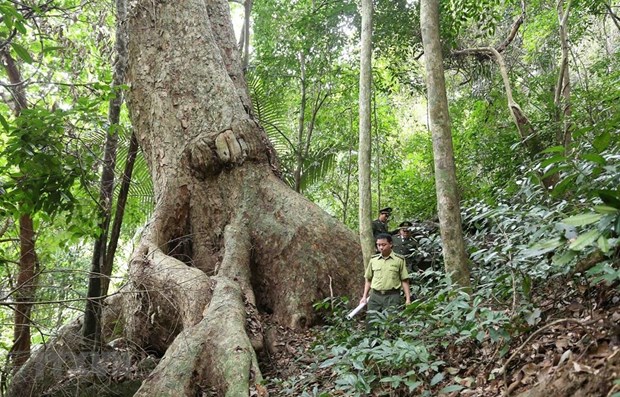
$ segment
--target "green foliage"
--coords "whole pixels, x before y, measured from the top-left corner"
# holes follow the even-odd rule
[[[0,164],[0,173],[5,176],[1,182],[5,192],[0,198],[0,203],[5,215],[17,216],[21,213],[34,213],[42,211],[49,215],[53,215],[59,211],[71,210],[76,200],[71,190],[75,183],[91,177],[83,173],[83,169],[88,169],[93,162],[92,156],[82,155],[71,151],[71,141],[65,132],[65,127],[68,121],[68,112],[61,110],[50,111],[42,108],[32,109],[24,109],[14,123],[14,128],[8,128],[6,142],[2,151],[2,156],[6,161]]]
[[[507,344],[514,325],[504,311],[494,309],[486,305],[488,295],[492,294],[491,287],[486,287],[472,297],[454,289],[449,279],[434,271],[427,271],[413,279],[414,291],[418,297],[401,313],[379,313],[374,325],[377,329],[372,332],[365,331],[358,322],[354,328],[350,321],[345,319],[346,310],[342,306],[347,300],[327,300],[317,303],[315,307],[322,310],[332,309],[322,336],[314,348],[314,353],[322,358],[317,369],[330,369],[335,383],[327,387],[350,396],[361,396],[370,393],[403,393],[407,395],[436,395],[436,393],[460,390],[462,386],[446,384],[444,380],[454,364],[439,359],[440,352],[448,347],[465,346],[481,343]]]

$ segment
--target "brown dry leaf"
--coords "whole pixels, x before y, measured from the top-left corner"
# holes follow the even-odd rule
[[[527,363],[529,364],[525,364],[521,369],[524,373],[525,374],[529,376],[536,374],[539,370],[539,366],[533,363]]]
[[[564,338],[559,338],[561,339],[556,340],[555,345],[557,349],[559,352],[563,352],[569,346],[569,342],[568,340]]]
[[[577,372],[584,372],[597,375],[598,371],[586,365],[577,363],[578,362],[573,362],[573,367],[576,373]]]
[[[468,378],[457,379],[458,383],[465,387],[470,388],[471,388],[473,384],[474,386],[475,380],[473,377],[466,377]]]
[[[596,349],[595,349],[589,353],[593,357],[601,358],[605,358],[609,356],[611,352],[611,350],[607,342],[602,342],[601,344],[597,345]]]

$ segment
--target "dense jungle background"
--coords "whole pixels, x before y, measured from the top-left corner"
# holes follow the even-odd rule
[[[394,208],[390,228],[411,220],[418,247],[414,253],[422,270],[412,275],[413,302],[401,312],[381,319],[379,335],[366,333],[363,313],[349,320],[345,315],[356,305],[363,288],[363,268],[353,256],[338,258],[359,288],[358,295],[339,295],[335,279],[313,303],[316,320],[284,323],[277,311],[246,303],[248,335],[260,327],[261,343],[255,356],[263,375],[247,390],[251,396],[620,396],[620,3],[616,0],[451,0],[440,2],[441,37],[460,209],[471,287],[464,288],[445,273],[437,207],[433,146],[426,86],[419,0],[375,1],[373,10],[370,160],[372,215],[387,206]],[[132,396],[154,373],[171,341],[163,347],[128,339],[120,321],[105,319],[128,291],[131,257],[161,198],[151,179],[153,170],[138,142],[124,97],[132,88],[127,79],[127,9],[168,2],[49,0],[0,0],[0,396]],[[290,187],[331,215],[331,220],[357,232],[361,222],[358,172],[361,4],[347,0],[247,0],[229,2],[236,37],[238,56],[251,99],[251,111],[269,139],[275,173]],[[21,393],[13,385],[21,371],[39,385],[36,392]],[[167,253],[184,262],[187,240],[178,236]],[[206,382],[192,392],[198,396],[224,395],[220,386]],[[55,364],[43,360],[42,352],[72,345]],[[322,234],[325,241],[344,240],[344,228]],[[62,338],[67,334],[83,336],[85,343]],[[75,351],[89,352],[78,359]]]

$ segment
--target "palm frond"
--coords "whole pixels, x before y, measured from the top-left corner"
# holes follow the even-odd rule
[[[303,163],[301,180],[300,183],[301,190],[305,190],[312,185],[324,179],[324,177],[335,167],[337,156],[337,151],[332,147],[324,147],[309,154]]]
[[[285,127],[286,123],[285,115],[286,113],[284,106],[272,96],[268,95],[264,82],[256,73],[248,72],[246,79],[252,101],[254,113],[273,145],[277,153],[284,153],[293,150],[294,146],[287,136]]]

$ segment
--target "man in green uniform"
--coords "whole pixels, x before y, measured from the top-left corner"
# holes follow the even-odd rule
[[[400,222],[399,229],[399,234],[393,238],[393,251],[405,258],[407,269],[410,275],[416,270],[417,266],[415,266],[415,253],[419,243],[412,237],[410,228],[414,225],[408,221]]]
[[[373,238],[374,236],[375,240],[380,233],[384,233],[389,234],[387,227],[388,221],[390,216],[393,208],[387,207],[379,210],[379,214],[378,219],[374,220],[372,223]]]
[[[377,235],[376,244],[379,254],[374,255],[370,260],[366,268],[364,291],[359,304],[368,303],[368,311],[381,311],[400,306],[402,302],[400,294],[401,288],[404,292],[406,305],[410,304],[410,294],[408,277],[409,277],[404,259],[392,252],[392,236],[386,233]],[[368,320],[372,318],[369,315]]]

